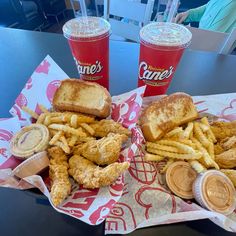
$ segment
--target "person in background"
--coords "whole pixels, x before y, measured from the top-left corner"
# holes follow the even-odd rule
[[[233,30],[232,29],[236,27],[236,0],[210,0],[208,3],[200,7],[188,10],[188,11],[177,14],[176,19],[175,17],[175,22],[180,24],[183,23],[199,22],[199,28],[209,30],[222,32],[229,33]]]

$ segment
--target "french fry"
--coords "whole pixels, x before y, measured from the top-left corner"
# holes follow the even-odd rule
[[[21,109],[25,112],[29,114],[32,118],[37,119],[39,118],[39,115],[35,112],[29,108],[25,106],[22,106]]]
[[[187,145],[191,147],[195,150],[196,150],[196,145],[191,141],[193,140],[185,139],[181,139],[177,141],[179,141],[179,142]]]
[[[95,120],[96,119],[92,116],[79,113],[67,112],[63,112],[65,113],[61,113],[61,114],[63,118],[63,122],[65,122],[70,123],[71,119],[71,118],[73,115],[77,116],[77,123],[93,123]]]
[[[50,117],[50,123],[62,123],[63,121],[61,116],[57,116],[53,117]]]
[[[49,113],[48,109],[44,106],[41,104],[39,104],[39,106],[40,110],[44,113]]]
[[[44,123],[42,123],[46,126],[49,126],[51,123],[51,117],[50,116],[46,116],[44,120]]]
[[[78,139],[77,136],[73,135],[72,135],[69,141],[68,145],[71,147],[73,147],[76,143]]]
[[[178,148],[169,146],[156,143],[148,142],[147,141],[146,146],[147,148],[151,148],[161,150],[172,152],[178,153],[179,151],[179,149]]]
[[[215,169],[219,169],[219,167],[217,163],[213,160],[212,159],[207,151],[199,141],[195,138],[192,139],[192,140],[196,145],[198,149],[201,153],[202,154],[202,158],[201,158],[203,162],[206,167],[214,167]]]
[[[58,130],[49,129],[50,137],[52,137],[58,133]]]
[[[87,124],[85,123],[81,123],[80,126],[86,130],[89,134],[93,136],[95,133],[94,129]]]
[[[145,161],[160,161],[164,159],[165,159],[165,157],[157,155],[151,154],[146,152],[144,158]]]
[[[59,117],[63,115],[65,113],[59,112],[49,112],[48,111],[47,116],[52,117]]]
[[[66,132],[64,133],[69,133],[73,135],[75,135],[79,137],[83,137],[84,136],[84,132],[83,134],[79,129],[75,129],[70,127],[66,125],[58,124],[52,124],[48,126],[50,127],[48,128],[57,130],[62,131]]]
[[[46,114],[45,113],[41,113],[38,118],[36,122],[38,124],[43,124],[46,117]]]
[[[178,127],[174,129],[167,133],[165,136],[167,138],[174,136],[178,136],[182,134],[183,132],[183,128],[182,127]]]
[[[210,127],[202,123],[199,123],[199,125],[201,129],[204,133],[208,131],[210,128]]]
[[[57,132],[50,141],[49,143],[50,145],[54,145],[60,138],[63,134],[63,132],[61,131],[57,131]]]
[[[190,164],[193,169],[198,173],[200,173],[206,170],[206,169],[201,163],[196,160],[191,160],[193,161],[189,161]]]
[[[187,153],[194,154],[195,152],[195,150],[191,147],[187,145],[176,141],[168,140],[161,140],[156,143],[161,144],[163,144],[164,145],[176,147],[178,150],[179,148],[179,152],[182,153]]]
[[[66,140],[65,136],[62,135],[59,139],[64,145],[68,146],[67,140]]]
[[[65,144],[59,141],[58,141],[54,144],[57,146],[61,148],[65,153],[70,154],[70,150],[69,146],[63,145]]]
[[[189,138],[193,131],[193,123],[191,122],[190,121],[184,131],[183,136],[183,138],[188,139],[189,139]]]
[[[71,118],[72,114],[72,113],[65,112],[67,113],[62,113],[62,118],[63,122],[70,123]]]
[[[207,149],[209,154],[213,161],[215,159],[214,146],[213,142],[210,142],[209,147],[208,145],[208,149]]]
[[[70,154],[70,148],[66,139],[65,136],[61,136],[59,140],[62,142],[65,147],[66,151],[67,149]]]
[[[166,163],[162,168],[160,171],[161,174],[165,173],[168,168],[174,161],[174,159],[169,159]]]
[[[96,119],[92,116],[80,114],[78,115],[77,116],[77,122],[80,123],[88,123],[86,124],[93,123],[95,120]]]
[[[192,160],[201,158],[201,154],[199,152],[183,154],[181,153],[174,153],[166,151],[160,150],[149,148],[147,148],[147,151],[153,154],[156,154],[164,157],[177,159],[182,160]]]
[[[211,129],[211,127],[208,121],[207,117],[203,117],[201,120],[201,122],[209,127],[209,130],[207,130],[207,133],[211,138],[213,142],[214,143],[218,142],[217,141],[214,134]]]
[[[210,142],[209,141],[206,137],[202,131],[198,122],[194,122],[194,135],[198,140],[199,142],[203,144],[203,146],[207,148],[208,147]]]
[[[72,118],[70,120],[71,127],[76,128],[78,127],[78,116],[74,114],[70,117]]]

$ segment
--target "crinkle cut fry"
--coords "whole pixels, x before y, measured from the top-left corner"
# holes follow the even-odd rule
[[[174,153],[166,151],[159,150],[150,148],[148,148],[147,151],[151,153],[155,154],[169,158],[179,159],[182,160],[186,159],[187,160],[192,160],[201,158],[201,154],[199,152],[193,153],[181,154],[183,153]]]
[[[50,196],[51,194],[51,199],[54,205],[57,206],[61,204],[69,194],[71,191],[71,184],[69,180],[68,168],[67,157],[64,153],[61,148],[57,147],[53,147],[47,150],[50,158],[49,171],[49,175],[52,182],[51,185],[51,189]]]

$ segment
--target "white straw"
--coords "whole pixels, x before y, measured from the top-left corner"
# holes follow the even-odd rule
[[[173,0],[171,5],[169,13],[167,18],[167,22],[172,22],[173,19],[178,7],[178,2],[180,1],[176,0]]]
[[[80,7],[82,15],[83,19],[82,17],[84,24],[87,26],[85,27],[89,27],[87,15],[87,11],[86,7],[85,0],[79,0],[80,4]]]
[[[85,0],[78,0],[80,1],[80,5],[81,11],[83,17],[87,17],[87,12],[86,7]]]

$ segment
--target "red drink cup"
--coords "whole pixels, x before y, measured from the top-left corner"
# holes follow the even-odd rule
[[[186,47],[188,47],[190,43],[192,36],[191,32],[184,26],[172,23],[156,22],[155,23],[151,23],[143,27],[140,32],[140,47],[139,68],[138,87],[146,85],[146,90],[144,96],[149,96],[165,94],[168,88],[178,64]]]
[[[105,19],[97,17],[79,17],[71,20],[65,23],[63,27],[63,31],[64,35],[67,39],[77,66],[78,71],[81,79],[96,82],[105,87],[109,90],[109,45],[110,25]]]

